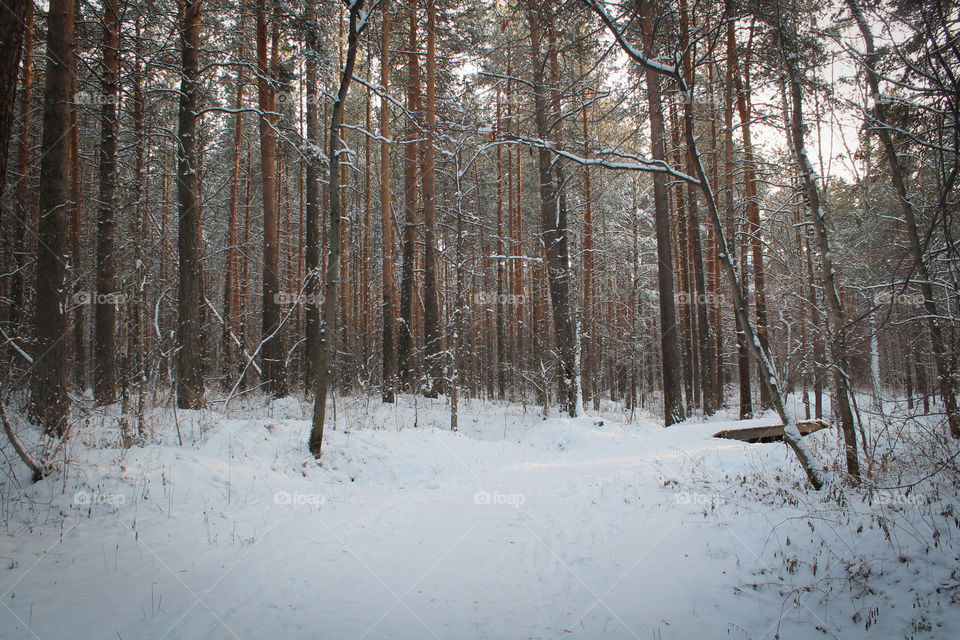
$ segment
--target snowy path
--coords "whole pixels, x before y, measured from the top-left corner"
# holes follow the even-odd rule
[[[310,466],[301,450],[308,425],[293,402],[270,417],[226,421],[212,414],[200,415],[190,445],[151,445],[119,461],[120,452],[81,448],[67,487],[36,487],[33,530],[14,526],[0,544],[0,555],[12,560],[1,581],[0,637],[179,638],[612,638],[773,637],[779,622],[781,637],[825,637],[814,625],[831,627],[829,606],[793,602],[773,591],[739,591],[760,563],[759,550],[780,544],[770,529],[785,516],[762,506],[731,502],[735,474],[780,467],[788,477],[796,472],[782,445],[753,446],[709,438],[718,425],[687,425],[666,431],[651,423],[596,426],[592,419],[540,421],[527,417],[476,416],[456,434],[436,428],[330,431],[323,469]],[[844,637],[867,636],[861,624]]]

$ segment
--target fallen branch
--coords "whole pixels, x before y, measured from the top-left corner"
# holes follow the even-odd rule
[[[17,453],[21,459],[32,472],[32,481],[37,482],[47,475],[52,470],[49,466],[39,463],[26,449],[14,431],[6,415],[4,406],[0,402],[0,419],[2,419],[3,427],[6,434]]]

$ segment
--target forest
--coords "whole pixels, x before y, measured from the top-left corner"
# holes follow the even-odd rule
[[[46,638],[83,630],[80,637],[247,637],[282,631],[294,637],[867,637],[956,637],[960,632],[960,371],[960,2],[945,0],[94,0],[5,0],[0,5],[0,370],[2,559],[0,636]],[[104,579],[125,613],[107,616],[86,586]],[[332,571],[357,592],[338,592],[308,576]],[[240,581],[233,572],[265,577],[264,593]],[[655,596],[637,564],[668,585]],[[362,595],[372,577],[388,601]]]

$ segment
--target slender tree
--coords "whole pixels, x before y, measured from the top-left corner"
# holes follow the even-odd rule
[[[345,59],[330,117],[328,148],[328,155],[330,163],[327,188],[328,194],[329,250],[327,254],[323,321],[320,330],[319,347],[316,351],[317,362],[314,367],[316,378],[312,425],[308,446],[312,455],[317,459],[321,455],[323,432],[325,424],[330,358],[336,334],[337,291],[339,282],[341,221],[344,214],[340,196],[340,166],[345,149],[341,136],[344,109],[353,75],[361,35],[369,23],[369,16],[363,10],[364,0],[353,0],[347,6],[349,21]]]
[[[390,1],[384,0],[382,9],[381,54],[380,66],[383,94],[380,99],[380,133],[382,140],[380,146],[380,194],[381,216],[382,282],[382,363],[383,370],[382,389],[382,401],[390,403],[394,402],[397,383],[397,352],[395,344],[395,331],[397,320],[397,311],[396,292],[394,282],[394,259],[392,206],[390,184],[390,112],[387,94],[389,90],[391,73],[390,46]]]
[[[116,275],[114,230],[116,214],[115,202],[117,155],[117,119],[119,96],[119,73],[120,25],[118,0],[107,0],[104,4],[103,35],[103,75],[101,117],[101,142],[99,172],[99,190],[96,265],[95,331],[94,362],[94,398],[100,404],[109,404],[116,400],[116,373],[115,350],[116,314],[119,301]]]
[[[318,155],[321,132],[319,119],[318,50],[315,32],[312,23],[316,18],[315,0],[308,0],[307,7],[308,28],[307,35],[308,52],[306,62],[306,133],[310,149],[306,170],[306,182],[305,191],[306,243],[305,263],[307,278],[304,292],[306,296],[305,347],[307,356],[305,381],[309,388],[316,380],[317,350],[319,346],[320,321],[320,306],[319,302],[320,254],[321,195],[320,191],[321,159]]]
[[[427,8],[426,94],[425,115],[426,138],[423,149],[424,158],[422,167],[424,234],[424,342],[426,369],[429,380],[426,387],[428,397],[436,397],[442,388],[442,337],[438,283],[438,262],[436,238],[436,176],[434,154],[436,119],[435,110],[436,51],[436,0],[426,0]]]
[[[407,54],[407,100],[408,122],[405,134],[404,151],[404,225],[403,229],[399,319],[397,342],[397,357],[400,380],[403,387],[410,390],[414,368],[413,359],[415,328],[414,301],[416,293],[415,270],[418,229],[417,211],[418,201],[418,167],[421,132],[419,128],[420,98],[419,51],[417,40],[417,16],[418,0],[410,0],[408,6],[409,40]]]

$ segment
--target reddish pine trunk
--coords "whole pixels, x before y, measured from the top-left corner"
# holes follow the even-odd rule
[[[280,286],[276,173],[275,136],[276,117],[270,113],[276,108],[273,96],[272,77],[267,57],[267,31],[266,0],[258,0],[256,33],[257,45],[259,115],[259,135],[261,147],[263,226],[262,315],[262,340],[263,376],[268,392],[276,398],[286,394],[283,344],[280,330],[281,312],[279,300]],[[277,45],[275,32],[273,44]]]
[[[426,104],[425,110],[426,141],[424,147],[424,157],[422,178],[424,207],[424,342],[426,371],[429,378],[426,388],[426,396],[435,398],[443,389],[442,335],[438,285],[438,260],[435,234],[436,216],[436,189],[434,151],[435,137],[435,105],[436,11],[435,0],[427,0]]]
[[[420,132],[413,119],[418,117],[420,109],[420,87],[416,21],[417,0],[410,0],[408,60],[407,108],[410,113],[404,146],[404,210],[405,220],[403,233],[400,304],[400,318],[397,343],[397,358],[401,385],[408,391],[411,387],[414,367],[412,363],[414,342],[415,250],[417,239],[417,206],[418,202],[417,167]]]

